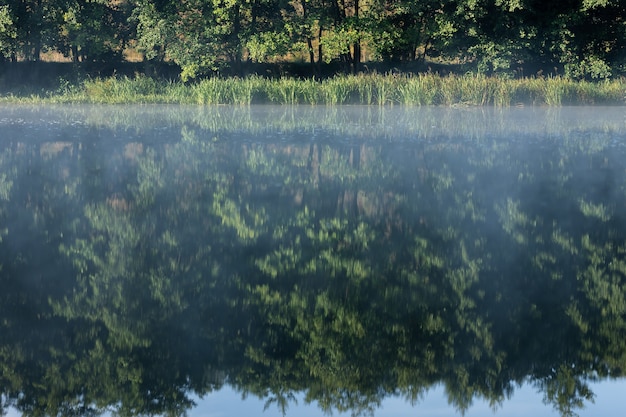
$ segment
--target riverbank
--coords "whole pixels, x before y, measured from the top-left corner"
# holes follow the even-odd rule
[[[135,104],[162,103],[166,104],[231,105],[270,104],[293,105],[334,105],[351,104],[374,105],[408,105],[413,106],[428,105],[507,106],[530,105],[538,106],[585,105],[626,105],[626,79],[621,79],[592,82],[574,80],[562,77],[539,77],[514,79],[471,74],[442,76],[431,73],[421,74],[375,74],[341,75],[321,80],[288,78],[273,79],[256,76],[241,78],[208,78],[195,83],[187,84],[181,82],[156,80],[147,76],[98,78],[86,80],[78,84],[64,83],[52,90],[44,90],[26,95],[10,94],[0,96],[0,103],[76,103]]]

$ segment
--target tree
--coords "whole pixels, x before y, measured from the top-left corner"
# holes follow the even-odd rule
[[[513,0],[483,1],[464,0],[449,3],[441,9],[452,34],[447,47],[440,50],[452,57],[458,56],[459,49],[462,57],[475,64],[480,72],[505,72],[509,73],[526,68],[538,68],[561,71],[572,77],[604,78],[611,75],[611,69],[621,66],[623,57],[624,21],[626,10],[620,2],[604,1],[571,1],[556,3],[541,1],[525,1]]]
[[[19,0],[10,3],[9,5],[13,14],[13,22],[16,32],[14,49],[16,57],[20,55],[27,60],[38,61],[46,39],[51,34],[52,22],[55,14],[53,10],[55,5],[54,0]]]
[[[441,22],[440,18],[442,5],[440,1],[428,1],[424,2],[404,1],[397,2],[389,1],[372,1],[364,13],[364,18],[367,22],[367,31],[366,35],[368,45],[375,57],[384,61],[413,61],[419,58],[423,60],[432,47]]]
[[[63,9],[59,21],[58,45],[55,46],[62,52],[72,57],[74,62],[85,61],[102,60],[106,61],[121,60],[123,47],[127,44],[130,29],[126,22],[129,16],[129,3],[125,1],[98,0],[87,2],[74,1],[69,3],[67,7]]]
[[[17,32],[11,14],[11,10],[9,5],[0,5],[0,54],[4,57],[8,57],[14,53],[13,46],[13,42],[17,35]]]
[[[283,14],[289,14],[290,6],[277,0],[259,0],[251,2],[235,1],[212,1],[191,0],[182,2],[166,2],[138,1],[134,15],[138,25],[139,44],[146,54],[147,59],[161,58],[169,58],[181,66],[183,80],[192,79],[197,76],[218,70],[229,62],[237,71],[245,55],[260,62],[277,54],[284,54],[290,50],[293,27],[282,19]]]

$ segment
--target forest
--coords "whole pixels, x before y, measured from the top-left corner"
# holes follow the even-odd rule
[[[0,0],[0,70],[10,62],[41,60],[45,54],[76,63],[107,63],[134,60],[156,65],[164,63],[175,64],[179,77],[185,81],[226,71],[242,76],[250,65],[278,66],[282,63],[301,64],[303,76],[322,76],[329,70],[353,73],[381,68],[427,71],[442,63],[453,65],[456,71],[506,75],[512,77],[551,75],[582,79],[602,79],[622,76],[626,62],[626,4],[619,0],[396,0],[8,0]]]

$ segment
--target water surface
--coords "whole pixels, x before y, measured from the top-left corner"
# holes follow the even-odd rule
[[[221,393],[259,397],[258,411],[297,413],[305,403],[307,412],[383,413],[401,403],[408,410],[433,391],[446,398],[449,415],[472,409],[472,404],[500,407],[501,415],[514,415],[507,400],[517,392],[536,392],[534,399],[548,416],[580,412],[603,386],[621,386],[626,358],[626,114],[624,108],[494,109],[326,107],[184,107],[174,106],[44,107],[0,106],[0,387],[3,408],[22,415],[87,415],[113,412],[125,415],[207,413]],[[194,408],[193,400],[203,396],[214,402]]]

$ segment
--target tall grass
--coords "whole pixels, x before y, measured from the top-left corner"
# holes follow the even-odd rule
[[[440,77],[436,77],[426,74],[420,74],[416,76],[410,76],[406,78],[406,83],[398,87],[399,102],[400,104],[409,105],[431,105],[438,104],[439,100],[439,96],[440,86],[442,78]]]
[[[145,76],[98,79],[89,79],[78,85],[67,86],[39,96],[21,97],[14,96],[0,97],[0,101],[104,103],[167,103],[213,105],[224,104],[244,106],[263,103],[287,105],[330,105],[357,104],[387,106],[394,105],[420,106],[427,105],[507,106],[520,105],[546,105],[550,106],[608,104],[626,104],[626,79],[620,79],[594,82],[578,81],[562,77],[512,79],[472,74],[441,76],[427,72],[426,74],[379,74],[343,75],[321,80],[287,78],[271,79],[255,76],[240,78],[210,78],[189,84],[157,81]]]

